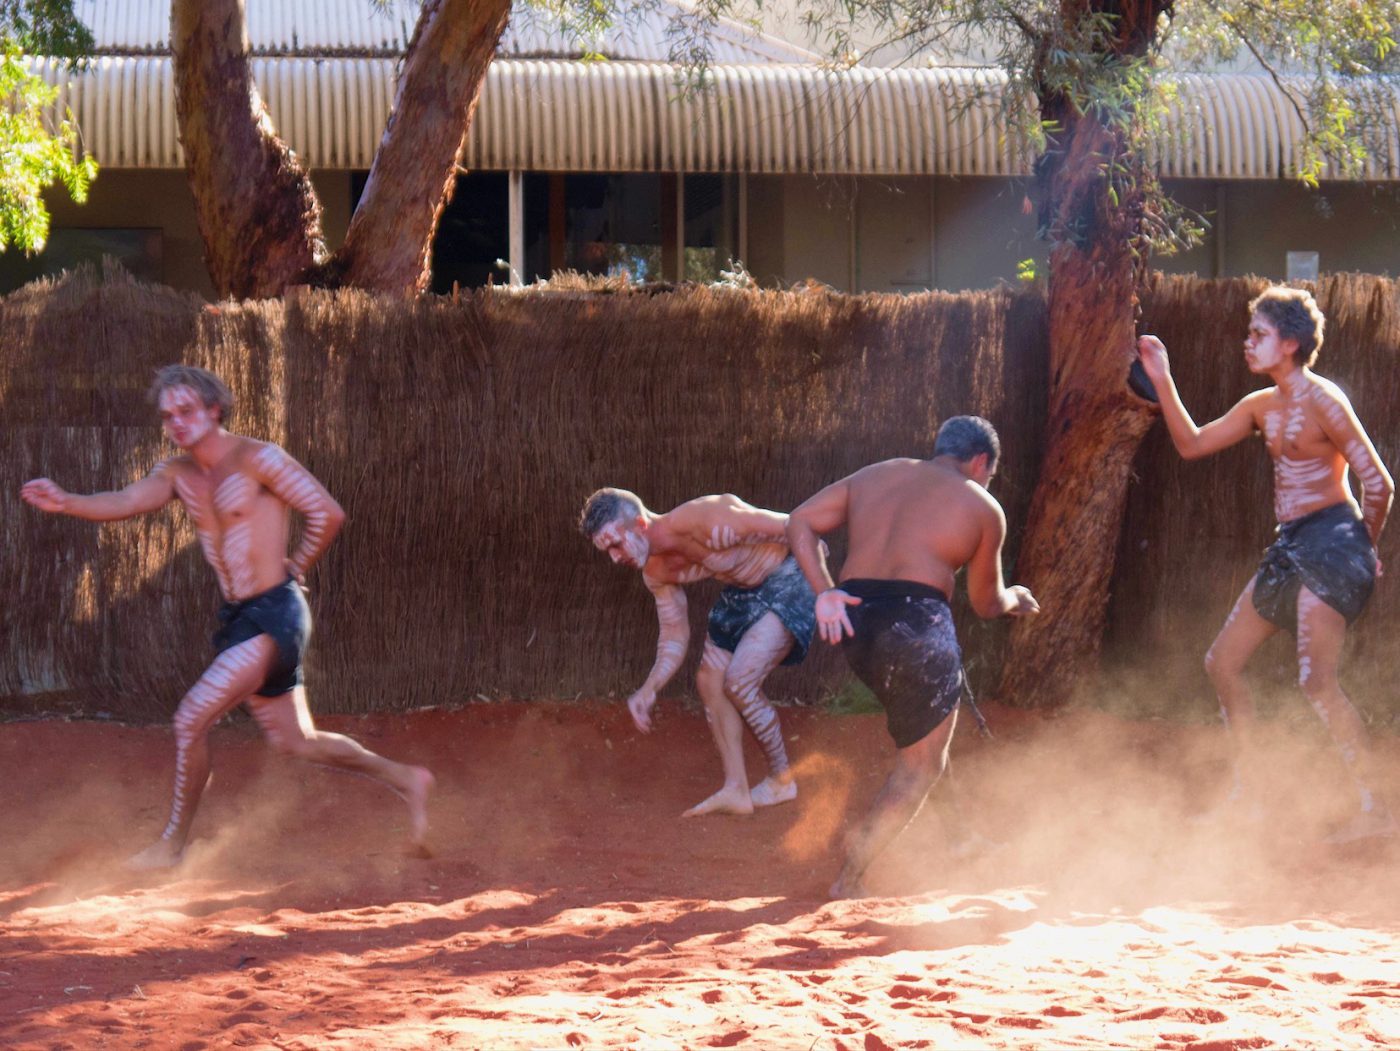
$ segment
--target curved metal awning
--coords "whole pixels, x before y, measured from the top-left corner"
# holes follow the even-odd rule
[[[673,65],[646,62],[498,59],[492,64],[463,158],[465,168],[492,170],[737,172],[878,175],[1010,176],[1028,173],[1031,155],[1003,126],[997,100],[1006,83],[1000,71],[985,68],[859,69],[837,73],[806,65],[733,65],[713,67],[711,91],[686,95]],[[1161,176],[1188,179],[1280,179],[1295,175],[1304,125],[1279,87],[1267,76],[1204,74],[1178,77],[1179,99],[1158,141],[1154,159]],[[370,166],[392,104],[396,63],[390,58],[259,57],[252,60],[253,74],[279,133],[313,169],[365,169]],[[48,60],[32,60],[79,121],[86,146],[103,165],[114,168],[176,168],[182,166],[175,119],[171,61],[168,56],[101,56],[80,74]],[[1400,91],[1390,84],[1380,86],[1395,116],[1363,176],[1376,181],[1400,180]]]

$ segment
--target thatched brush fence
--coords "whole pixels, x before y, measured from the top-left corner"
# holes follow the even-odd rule
[[[388,300],[355,293],[301,292],[284,300],[208,307],[194,298],[110,275],[77,274],[0,299],[0,413],[8,439],[0,495],[10,540],[0,571],[6,595],[0,702],[9,711],[75,707],[133,718],[163,718],[205,662],[217,592],[179,509],[105,526],[42,515],[18,502],[19,483],[42,473],[79,492],[122,486],[167,454],[143,391],[155,366],[181,359],[225,375],[239,397],[233,429],[281,442],[324,481],[350,513],[345,530],[311,580],[317,629],[309,670],[313,706],[324,711],[386,710],[510,697],[622,696],[642,680],[652,660],[656,618],[638,575],[609,565],[573,529],[582,498],[604,483],[633,488],[658,510],[700,493],[732,491],[757,504],[786,510],[827,482],[880,457],[927,454],[939,421],[961,411],[986,415],[1002,432],[1006,461],[994,484],[1012,525],[1011,557],[1036,475],[1044,419],[1046,338],[1043,300],[1035,290],[893,296],[689,288],[663,295],[475,292],[450,299]],[[1111,612],[1109,659],[1149,672],[1170,664],[1181,705],[1204,705],[1198,659],[1268,535],[1270,474],[1258,447],[1183,466],[1157,431],[1147,442],[1130,504]],[[1188,405],[1203,418],[1251,388],[1238,353],[1247,299],[1260,283],[1167,279],[1151,291],[1144,322],[1167,339]],[[1388,463],[1396,464],[1396,286],[1366,277],[1321,283],[1330,329],[1319,367],[1347,386]],[[839,656],[825,654],[772,680],[775,694],[815,702],[845,678]],[[1392,655],[1396,605],[1383,585],[1357,636],[1366,668]],[[993,684],[1004,633],[963,618],[975,684]],[[697,643],[713,584],[691,589]]]

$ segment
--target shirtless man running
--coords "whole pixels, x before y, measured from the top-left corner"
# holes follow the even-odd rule
[[[1393,499],[1394,484],[1341,388],[1311,371],[1324,335],[1324,317],[1308,292],[1275,285],[1254,299],[1243,353],[1251,372],[1270,378],[1274,386],[1248,394],[1219,419],[1198,427],[1181,401],[1170,372],[1166,348],[1156,336],[1142,335],[1137,346],[1141,361],[1157,393],[1172,442],[1183,457],[1197,460],[1259,433],[1273,462],[1278,540],[1267,550],[1256,575],[1242,592],[1205,659],[1205,667],[1217,691],[1235,749],[1235,783],[1229,800],[1245,813],[1258,812],[1262,803],[1253,738],[1254,706],[1242,670],[1258,646],[1280,629],[1295,632],[1300,686],[1331,734],[1357,782],[1360,811],[1330,839],[1338,842],[1396,833],[1396,823],[1383,802],[1373,794],[1368,744],[1361,719],[1341,689],[1337,673],[1346,630],[1367,603],[1380,569],[1376,548]],[[1347,484],[1348,467],[1357,474],[1364,492],[1360,509]]]
[[[886,709],[888,730],[898,750],[894,768],[862,822],[848,837],[845,863],[829,894],[835,899],[864,896],[863,876],[874,859],[914,817],[944,771],[964,685],[961,655],[949,605],[956,572],[966,564],[968,595],[974,611],[982,618],[1035,614],[1040,608],[1027,588],[1004,585],[1000,558],[1007,525],[1000,504],[986,491],[999,459],[999,440],[991,424],[979,417],[961,416],[948,419],[938,431],[932,460],[896,459],[871,465],[823,489],[792,512],[786,531],[792,551],[817,597],[816,615],[821,636],[832,644],[841,643],[853,670]],[[846,524],[849,547],[839,586],[833,584],[818,537]]]
[[[46,477],[29,481],[22,488],[22,498],[38,509],[98,522],[119,520],[156,510],[176,498],[184,505],[225,600],[214,641],[219,655],[180,702],[174,717],[176,752],[174,796],[169,820],[158,841],[129,860],[132,868],[167,868],[179,862],[189,837],[195,810],[210,776],[208,733],[223,714],[246,702],[274,750],[368,775],[388,785],[409,803],[412,839],[421,847],[426,833],[426,801],[435,781],[428,770],[383,759],[346,736],[315,729],[302,686],[301,657],[310,633],[310,614],[299,583],[334,538],[345,516],[339,505],[310,473],[276,445],[230,434],[223,427],[233,404],[228,388],[208,370],[174,364],[159,370],[151,390],[166,436],[185,453],[157,464],[150,474],[119,491],[87,495],[71,494]],[[289,559],[288,507],[305,518],[304,538]]]
[[[688,817],[712,813],[751,814],[754,808],[788,802],[796,797],[797,787],[789,766],[778,715],[761,690],[765,679],[778,664],[797,664],[805,656],[815,628],[814,597],[789,553],[785,536],[786,515],[752,506],[729,494],[695,498],[661,515],[648,509],[634,493],[607,487],[589,496],[579,520],[580,531],[615,562],[640,570],[656,604],[660,630],[655,662],[644,683],[627,701],[637,729],[649,733],[658,691],[671,679],[685,658],[691,635],[683,586],[712,576],[726,585],[709,614],[709,627],[696,682],[722,763],[724,783],[719,791],[683,813]],[[746,722],[768,760],[768,775],[750,789],[743,759],[743,729]]]

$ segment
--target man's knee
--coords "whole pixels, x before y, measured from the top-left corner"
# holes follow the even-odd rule
[[[897,752],[894,774],[902,787],[907,787],[912,791],[925,791],[938,781],[948,766],[946,740],[939,740],[943,736],[937,729],[919,741]]]
[[[267,743],[276,754],[292,758],[314,758],[317,750],[311,739],[299,733],[288,733],[280,731],[271,731],[266,734]]]
[[[709,662],[702,661],[696,672],[696,681],[697,689],[703,693],[717,694],[723,692],[724,686],[725,673],[723,668]]]
[[[1212,682],[1218,685],[1231,683],[1239,679],[1243,671],[1242,663],[1224,654],[1218,645],[1213,645],[1206,653],[1203,664],[1205,671]]]
[[[187,741],[208,733],[212,723],[208,706],[198,694],[192,692],[186,694],[177,707],[172,722],[177,739]]]
[[[746,706],[757,700],[762,681],[762,670],[743,666],[736,667],[732,663],[723,680],[723,689],[726,696],[737,705]]]
[[[1305,659],[1300,660],[1298,680],[1299,688],[1313,705],[1325,704],[1341,691],[1336,667],[1320,666]]]

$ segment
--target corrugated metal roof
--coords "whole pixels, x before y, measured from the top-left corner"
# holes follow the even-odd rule
[[[246,0],[247,33],[253,54],[263,56],[305,57],[352,56],[394,57],[402,53],[418,19],[422,0],[388,0],[378,7],[369,0]],[[112,56],[169,53],[170,0],[75,0],[75,12],[94,32],[98,54]],[[676,0],[649,0],[622,19],[589,47],[617,60],[667,61],[671,44],[669,32],[676,18],[691,9]],[[498,53],[503,56],[534,57],[577,57],[581,52],[580,42],[541,11],[517,1]],[[733,20],[725,19],[715,26],[711,39],[714,62],[724,64],[763,62],[812,62],[817,56],[782,40],[758,33]]]
[[[906,175],[1006,176],[1028,172],[1028,155],[1003,133],[995,97],[1005,77],[991,69],[854,70],[838,74],[801,66],[720,66],[713,69],[713,90],[697,96],[680,92],[675,68],[652,63],[499,60],[490,69],[462,163],[469,168],[588,171],[724,171]],[[1275,179],[1293,176],[1303,128],[1279,87],[1263,76],[1201,75],[1180,78],[1181,100],[1165,128],[1154,158],[1162,176],[1198,179]],[[252,70],[279,133],[312,168],[365,169],[371,165],[393,99],[395,63],[392,59],[256,58]],[[154,57],[100,57],[87,73],[74,75],[58,64],[35,60],[77,116],[87,147],[101,163],[116,168],[179,167],[170,59]],[[1388,85],[1393,111],[1386,144],[1373,158],[1365,177],[1390,182],[1400,176],[1400,96]],[[993,94],[961,108],[979,87]]]

